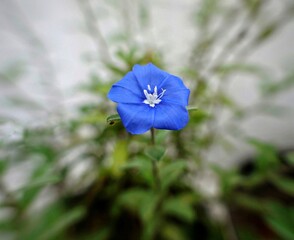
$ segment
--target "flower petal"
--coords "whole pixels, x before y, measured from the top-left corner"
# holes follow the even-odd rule
[[[159,89],[163,88],[164,89],[173,90],[177,91],[175,90],[183,89],[187,89],[187,88],[184,84],[181,78],[180,78],[176,76],[172,75],[168,74],[170,75],[158,86]]]
[[[187,89],[166,89],[166,90],[163,97],[162,98],[162,103],[164,102],[172,104],[176,104],[184,106],[187,106],[188,104],[189,97],[190,93],[190,90],[186,88]]]
[[[162,102],[163,103],[159,104],[155,107],[154,124],[154,128],[160,129],[173,130],[179,130],[185,127],[189,120],[189,115],[187,110],[184,106],[178,105],[169,104]]]
[[[129,73],[112,87],[108,95],[110,99],[118,103],[117,110],[127,131],[133,134],[140,134],[146,132],[152,127],[160,129],[177,130],[181,129],[188,123],[189,117],[186,107],[188,105],[188,101],[190,90],[186,88],[181,79],[166,72],[150,63],[144,66],[135,65],[132,72]]]
[[[160,69],[151,63],[148,64],[143,66],[136,64],[133,68],[134,75],[135,75],[142,89],[147,89],[147,85],[150,85],[152,90],[153,90],[155,86],[160,86],[161,82],[165,80],[170,74]]]
[[[132,93],[138,96],[139,97],[144,97],[143,90],[139,84],[133,72],[128,72],[120,81],[116,82],[113,86],[118,86],[130,91]],[[111,92],[116,90],[111,89],[108,96],[110,99],[116,102],[120,102],[118,98],[117,97],[119,96],[116,96],[116,100],[112,99],[112,94],[115,95],[117,94]],[[124,94],[121,94],[122,102],[124,99]]]
[[[144,99],[145,98],[141,98],[145,95],[142,94],[141,96],[126,88],[115,84],[112,87],[108,94],[108,98],[109,98],[113,101],[119,103],[143,103]]]
[[[140,134],[144,133],[149,130],[152,126],[154,121],[154,112],[155,114],[154,108],[152,108],[145,104],[129,104],[119,103],[117,107],[117,110],[121,118],[123,124],[127,130],[129,132],[133,134]]]

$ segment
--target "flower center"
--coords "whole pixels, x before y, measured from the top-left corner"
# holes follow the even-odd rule
[[[144,89],[143,91],[146,98],[143,102],[143,103],[147,104],[151,107],[155,107],[155,104],[159,104],[162,100],[161,99],[166,91],[165,89],[162,89],[162,91],[159,95],[157,92],[157,86],[154,87],[154,90],[152,94],[148,92],[151,92],[151,88],[150,85],[147,85],[148,91]]]

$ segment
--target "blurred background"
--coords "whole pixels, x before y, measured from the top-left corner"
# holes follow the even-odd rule
[[[182,0],[125,0],[121,1],[107,0],[37,1],[1,0],[0,5],[0,104],[0,239],[211,239],[294,239],[294,181],[293,177],[294,151],[294,50],[291,45],[294,38],[294,4],[292,0]],[[171,73],[181,77],[191,91],[190,105],[198,110],[190,110],[190,123],[181,132],[157,131],[156,139],[158,147],[156,157],[148,152],[150,134],[129,136],[119,121],[113,125],[106,118],[116,112],[115,105],[106,96],[112,84],[122,78],[136,63],[143,64],[151,62]],[[151,166],[152,159],[159,160],[159,173],[163,188],[159,193],[155,192]]]

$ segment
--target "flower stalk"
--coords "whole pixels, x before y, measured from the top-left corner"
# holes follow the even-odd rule
[[[161,183],[160,181],[158,169],[157,162],[156,160],[152,159],[152,171],[155,184],[155,190],[156,192],[160,192],[161,187]],[[153,128],[150,129],[151,135],[151,145],[154,146],[155,146],[155,129]]]

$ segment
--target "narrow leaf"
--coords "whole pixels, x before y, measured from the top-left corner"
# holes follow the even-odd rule
[[[160,161],[163,157],[165,153],[165,149],[162,147],[158,146],[154,146],[149,148],[145,151],[146,156],[147,156],[151,159],[155,161]]]
[[[112,115],[108,117],[107,118],[107,122],[110,126],[114,125],[119,122],[121,121],[121,119],[119,115],[120,114],[116,114]]]

